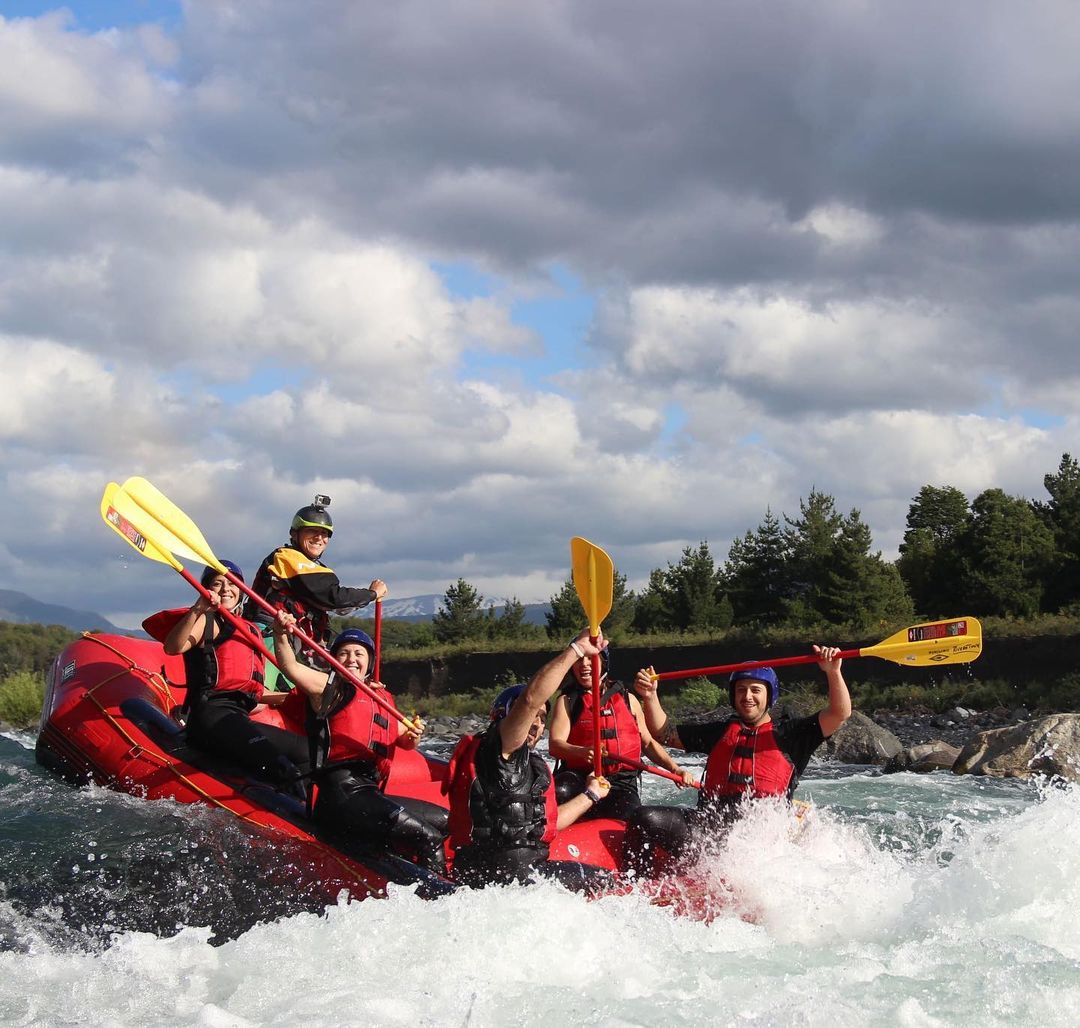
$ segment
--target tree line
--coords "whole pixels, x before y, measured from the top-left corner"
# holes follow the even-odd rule
[[[798,515],[777,515],[767,508],[759,526],[734,540],[723,563],[717,563],[706,541],[684,548],[678,561],[653,570],[640,594],[629,589],[624,575],[615,574],[613,605],[604,629],[611,636],[705,633],[737,627],[805,630],[832,626],[854,633],[920,618],[931,619],[961,614],[1026,618],[1042,613],[1080,614],[1080,464],[1066,452],[1056,472],[1043,476],[1048,499],[1034,500],[1009,495],[999,488],[987,489],[970,501],[960,489],[947,485],[924,485],[911,502],[897,561],[887,561],[874,549],[871,533],[857,508],[842,514],[832,496],[814,489],[800,502]],[[514,597],[499,612],[464,578],[450,586],[432,623],[397,630],[399,644],[416,646],[471,641],[520,642],[567,638],[587,621],[570,578],[551,599],[545,627],[525,623],[523,605]],[[394,646],[384,627],[384,645]]]

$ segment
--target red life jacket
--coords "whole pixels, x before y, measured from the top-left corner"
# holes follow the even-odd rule
[[[608,753],[639,762],[642,755],[641,737],[637,721],[630,708],[625,686],[619,682],[613,682],[601,696],[601,744]],[[590,690],[572,689],[566,692],[571,725],[567,740],[568,744],[592,748],[594,741],[593,694]],[[591,769],[591,763],[579,757],[564,758],[560,763],[575,769]],[[626,770],[626,766],[616,766],[611,771]]]
[[[236,635],[237,629],[218,613],[206,619],[203,642],[183,654],[187,685],[192,694],[215,691],[229,691],[249,693],[256,701],[262,698],[265,670],[261,632],[258,626],[250,622],[243,622],[252,640]],[[160,611],[144,619],[141,627],[158,642],[164,642],[174,627],[188,612],[188,607]],[[217,637],[213,638],[213,625],[216,620],[219,629]]]
[[[772,721],[753,727],[748,727],[734,717],[708,756],[701,791],[701,803],[716,798],[746,795],[753,797],[790,796],[794,791],[797,781],[794,765],[777,745]]]
[[[245,620],[241,630],[217,614],[206,617],[203,641],[183,654],[188,694],[186,706],[190,707],[196,696],[226,692],[247,694],[256,702],[262,699],[265,665],[259,627]],[[187,610],[162,612],[153,616],[155,630],[165,629],[165,635]],[[173,614],[178,615],[165,627]],[[219,629],[214,637],[214,624]]]
[[[483,735],[462,736],[450,758],[445,787],[450,799],[449,838],[452,853],[474,845],[491,851],[526,846],[547,847],[554,838],[557,829],[558,809],[553,776],[542,756],[534,751],[529,752],[530,781],[523,781],[519,789],[512,792],[503,790],[476,777],[476,755]]]
[[[396,719],[349,682],[340,681],[340,687],[353,695],[325,719],[327,739],[322,741],[324,757],[320,764],[321,770],[331,770],[335,767],[367,763],[373,764],[380,781],[385,781],[389,774],[393,746],[398,736]],[[379,695],[397,709],[393,697],[382,689]]]

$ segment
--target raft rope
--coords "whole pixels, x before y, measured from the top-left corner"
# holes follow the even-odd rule
[[[168,770],[211,805],[225,810],[242,821],[263,828],[272,827],[248,814],[240,813],[206,791],[183,772],[173,760],[146,747],[135,740],[116,717],[94,694],[100,688],[116,679],[132,673],[139,674],[167,705],[165,709],[169,712],[176,704],[168,682],[163,673],[142,667],[127,654],[92,632],[83,631],[83,638],[97,643],[125,661],[129,668],[120,670],[85,690],[85,695],[98,709],[104,717],[130,746],[129,758],[134,759],[141,757]],[[310,843],[376,896],[384,896],[386,891],[373,885],[335,850],[311,835]]]

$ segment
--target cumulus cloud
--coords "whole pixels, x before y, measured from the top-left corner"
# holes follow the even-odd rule
[[[702,538],[718,556],[769,509],[793,514],[813,486],[864,512],[885,552],[896,550],[909,500],[924,483],[1035,494],[1064,449],[1075,450],[1080,350],[1075,344],[1080,271],[1076,48],[1080,19],[1066,2],[850,5],[846,0],[749,6],[690,0],[662,8],[643,0],[496,6],[479,0],[378,4],[188,1],[180,23],[83,32],[70,14],[0,20],[0,361],[5,369],[0,492],[7,510],[34,495],[50,562],[26,561],[9,524],[0,540],[4,584],[73,605],[128,612],[179,586],[105,534],[95,512],[105,481],[144,472],[194,516],[221,550],[250,565],[283,538],[291,513],[317,490],[334,495],[333,563],[351,583],[386,576],[397,593],[439,591],[462,574],[488,594],[543,600],[563,581],[570,534],[604,541],[634,583]],[[591,320],[567,325],[522,313],[542,280],[558,308],[557,268],[596,304]],[[448,267],[467,268],[481,285],[456,287]]]

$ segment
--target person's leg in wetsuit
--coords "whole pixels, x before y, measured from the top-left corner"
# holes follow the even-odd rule
[[[342,839],[384,847],[440,875],[445,875],[446,869],[443,835],[434,825],[412,813],[399,803],[383,794],[374,779],[346,771],[330,773],[320,784],[314,817]]]
[[[188,724],[189,738],[194,745],[252,770],[281,786],[292,789],[301,788],[301,777],[308,771],[309,753],[306,739],[284,729],[252,721],[248,715],[248,700],[241,695],[224,692],[200,697],[193,706]]]
[[[692,827],[697,818],[697,812],[694,808],[653,805],[642,805],[629,819],[624,842],[624,859],[627,866],[635,871],[639,876],[649,878],[663,872],[671,861],[680,857],[686,852]]]

